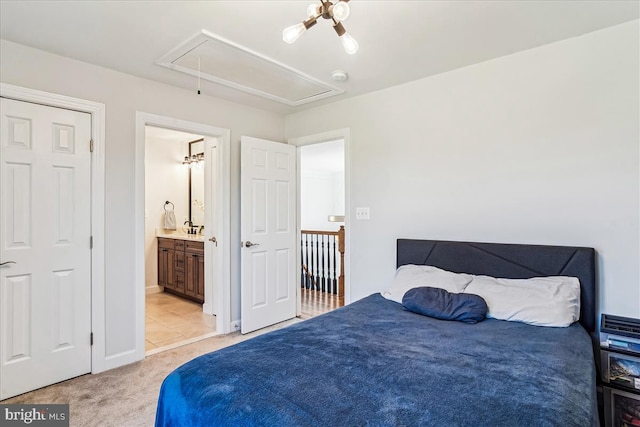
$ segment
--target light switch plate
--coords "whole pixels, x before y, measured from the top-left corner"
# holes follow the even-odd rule
[[[370,218],[370,211],[369,207],[359,207],[357,208],[356,209],[356,220],[369,220]]]

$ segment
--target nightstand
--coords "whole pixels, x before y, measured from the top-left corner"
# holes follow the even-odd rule
[[[615,427],[640,426],[640,320],[602,314],[600,333],[600,374],[602,385],[605,427]]]

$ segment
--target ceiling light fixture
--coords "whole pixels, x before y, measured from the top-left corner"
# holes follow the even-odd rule
[[[341,0],[335,3],[328,0],[320,0],[321,5],[313,4],[309,5],[307,9],[308,19],[301,23],[290,26],[283,30],[283,40],[290,44],[294,43],[305,31],[317,23],[317,19],[321,17],[332,20],[334,29],[340,38],[345,49],[348,54],[355,54],[358,50],[359,46],[357,42],[351,35],[347,33],[341,21],[345,20],[349,17],[350,11],[348,0]]]

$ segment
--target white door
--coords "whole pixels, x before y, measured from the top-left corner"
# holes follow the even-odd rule
[[[296,313],[296,233],[296,146],[242,136],[241,141],[241,236],[242,242],[241,257],[241,333],[250,332],[295,317]]]
[[[14,262],[0,266],[0,400],[89,372],[91,368],[91,352],[90,339],[91,323],[90,292],[91,288],[90,209],[91,157],[90,153],[91,119],[89,114],[2,98],[0,106],[0,190],[0,263]]]

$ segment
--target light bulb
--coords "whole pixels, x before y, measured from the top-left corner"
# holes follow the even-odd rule
[[[307,8],[307,16],[310,17],[316,17],[318,14],[318,5],[314,3],[311,3]]]
[[[283,40],[287,43],[292,44],[306,31],[306,27],[303,23],[299,23],[286,28],[283,31]]]
[[[343,46],[345,50],[348,54],[354,54],[358,51],[359,47],[359,46],[357,42],[352,36],[345,32],[340,38],[342,42]]]
[[[349,5],[345,2],[343,1],[339,1],[339,2],[334,5],[333,5],[332,9],[333,17],[338,20],[342,21],[347,19],[348,18],[350,13],[350,9]]]

